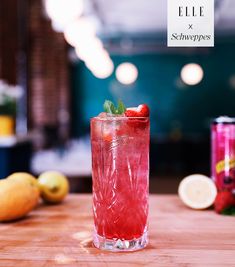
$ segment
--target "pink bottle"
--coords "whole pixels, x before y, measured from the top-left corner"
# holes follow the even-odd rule
[[[235,190],[235,118],[225,117],[220,117],[215,119],[212,124],[211,129],[212,139],[211,137],[212,144],[211,167],[212,177],[217,187],[218,191],[226,190],[231,191]]]

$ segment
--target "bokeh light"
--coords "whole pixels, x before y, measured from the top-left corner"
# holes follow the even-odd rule
[[[85,62],[86,67],[92,72],[94,76],[101,79],[105,79],[111,75],[114,69],[114,65],[110,57],[108,52],[104,49],[101,40],[94,36],[93,38],[85,39],[81,40],[75,48],[75,51],[78,57]]]
[[[95,37],[90,37],[89,39],[85,39],[81,40],[75,48],[76,53],[79,58],[84,61],[92,60],[98,57],[99,57],[100,54],[107,53],[104,49],[103,46],[102,42],[98,38],[94,36]]]
[[[84,8],[84,4],[83,0],[46,0],[45,3],[45,8],[48,15],[53,22],[53,24],[58,31],[59,29],[63,32],[64,27],[71,21],[79,17],[82,13]]]
[[[119,82],[123,84],[127,85],[131,84],[135,82],[138,76],[138,71],[137,67],[133,64],[128,62],[126,62],[119,65],[116,70],[116,77]]]
[[[181,78],[184,83],[188,85],[195,85],[201,82],[203,78],[204,74],[202,67],[199,64],[191,63],[184,66],[181,71]]]
[[[85,18],[80,18],[76,20],[75,20],[68,25],[65,30],[64,33],[65,40],[72,46],[77,47],[83,42],[88,42],[88,40],[92,38],[94,39],[95,37],[96,31],[95,26],[89,19]]]
[[[99,61],[98,63],[94,63],[90,62],[91,63],[86,63],[86,65],[91,71],[94,76],[100,79],[104,79],[109,77],[113,72],[114,69],[114,65],[111,59],[109,58],[104,58],[104,59]]]

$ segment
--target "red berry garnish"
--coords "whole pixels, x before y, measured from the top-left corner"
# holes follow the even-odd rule
[[[231,191],[221,191],[219,192],[218,192],[215,200],[214,205],[216,212],[219,213],[223,212],[223,210],[232,206],[235,205],[235,198]]]
[[[142,104],[137,107],[127,108],[125,112],[125,116],[128,117],[128,122],[127,122],[129,126],[139,129],[137,128],[145,128],[146,126],[146,120],[145,118],[149,117],[149,108],[146,104]]]
[[[146,104],[142,104],[138,106],[139,115],[140,113],[142,117],[149,117],[149,112],[150,114],[149,109],[149,108]]]
[[[129,108],[127,108],[125,112],[125,116],[130,117],[149,117],[149,108],[146,104],[142,104],[137,107]]]

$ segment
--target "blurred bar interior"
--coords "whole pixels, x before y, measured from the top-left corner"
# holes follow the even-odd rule
[[[215,48],[167,48],[166,41],[167,18],[166,13],[167,0],[118,0],[0,0],[0,7],[0,179],[15,171],[30,171],[36,175],[43,171],[52,169],[62,171],[70,178],[72,192],[91,192],[91,158],[89,136],[89,124],[90,118],[100,113],[105,99],[116,101],[121,98],[127,106],[135,106],[142,102],[150,106],[151,113],[150,192],[176,193],[178,183],[185,175],[193,173],[203,173],[210,176],[210,119],[222,115],[235,116],[235,15],[235,0],[215,1]]]

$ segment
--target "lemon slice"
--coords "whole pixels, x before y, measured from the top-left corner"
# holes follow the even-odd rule
[[[178,192],[180,198],[186,206],[187,206],[194,209],[205,209],[209,207],[213,204],[217,194],[217,190],[215,185],[213,181],[209,178],[206,176],[198,174],[194,174],[186,177],[181,181],[179,185]]]

